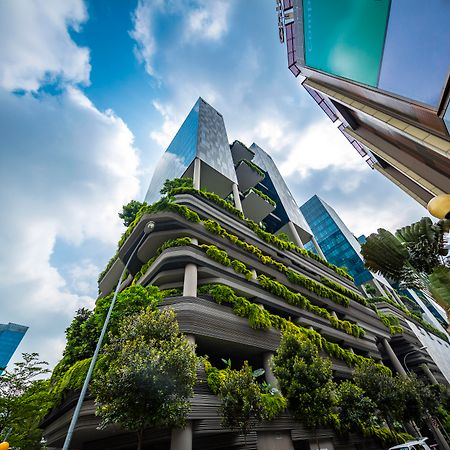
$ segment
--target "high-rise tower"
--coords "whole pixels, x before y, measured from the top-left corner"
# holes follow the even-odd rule
[[[9,323],[7,324],[0,324],[0,375],[6,367],[9,361],[19,345],[25,334],[28,329],[27,326],[20,325],[13,323]]]

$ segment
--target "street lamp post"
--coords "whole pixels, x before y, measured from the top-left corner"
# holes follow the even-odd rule
[[[407,366],[406,361],[407,357],[411,354],[424,350],[428,347],[426,346],[422,346],[421,348],[413,350],[405,354],[403,361],[404,363],[405,368],[407,372],[410,372]]]
[[[78,420],[80,412],[88,387],[98,356],[109,322],[112,311],[114,307],[121,283],[123,277],[131,260],[146,237],[154,230],[155,224],[153,221],[149,221],[144,228],[144,233],[128,259],[128,260],[120,276],[104,323],[102,329],[100,336],[97,343],[96,348],[89,367],[74,413],[72,417],[71,421],[62,450],[68,450],[70,445],[74,429]]]

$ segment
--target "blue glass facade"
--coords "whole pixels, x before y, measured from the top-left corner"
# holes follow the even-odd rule
[[[358,241],[348,229],[333,209],[316,195],[300,207],[302,213],[309,225],[319,245],[328,261],[339,267],[345,267],[354,278],[356,285],[361,285],[373,279],[373,275],[364,266],[363,260],[360,254],[360,245]],[[312,243],[306,243],[305,248],[316,253],[316,251]]]
[[[12,323],[6,324],[0,324],[0,375],[8,363],[20,343],[28,328],[28,327]]]
[[[166,179],[178,178],[183,176],[196,157],[232,182],[237,182],[225,127],[222,115],[203,100],[199,98],[158,163],[156,167],[145,199],[146,203],[152,203],[160,198],[160,191]]]

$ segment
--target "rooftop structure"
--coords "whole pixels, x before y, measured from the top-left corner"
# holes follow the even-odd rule
[[[358,152],[371,167],[384,175],[424,206],[435,196],[450,193],[450,81],[450,40],[443,38],[447,35],[450,4],[444,0],[437,0],[425,8],[421,0],[412,0],[407,2],[384,0],[371,1],[347,0],[343,3],[330,0],[279,0],[279,23],[281,40],[286,42],[289,68],[332,121],[341,120],[340,129]]]

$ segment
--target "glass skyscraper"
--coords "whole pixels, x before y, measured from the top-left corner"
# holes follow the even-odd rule
[[[28,329],[28,327],[12,323],[6,324],[0,324],[0,375],[6,367],[21,341],[23,337]]]
[[[199,98],[190,112],[167,149],[161,158],[155,170],[145,199],[146,203],[152,203],[160,197],[159,193],[166,179],[178,178],[183,176],[192,177],[193,173],[193,162],[197,157],[203,165],[202,170],[202,180],[205,187],[213,182],[215,191],[219,190],[219,194],[228,195],[232,190],[232,183],[237,183],[236,175],[232,158],[229,147],[228,139],[222,115],[201,98]]]
[[[359,286],[370,281],[376,276],[364,267],[363,259],[360,252],[361,248],[360,244],[356,238],[350,231],[337,214],[332,207],[325,202],[316,195],[315,195],[301,206],[300,209],[328,261],[340,267],[345,267],[355,280],[355,284]],[[314,246],[308,242],[305,246],[308,250],[315,252]],[[383,280],[378,280],[384,283],[387,283]]]

